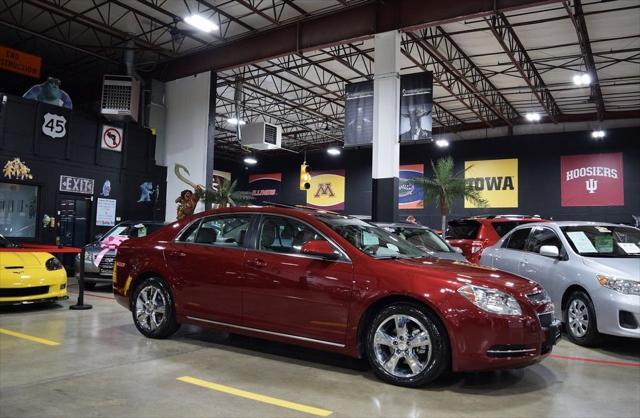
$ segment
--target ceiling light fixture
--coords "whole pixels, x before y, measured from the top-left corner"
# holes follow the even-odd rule
[[[258,163],[257,159],[251,156],[246,156],[243,160],[245,164],[250,165],[254,165]]]
[[[241,125],[245,125],[246,123],[245,121],[237,119],[237,118],[234,117],[232,118],[227,119],[227,123],[234,125],[238,125],[237,124]]]
[[[200,15],[194,14],[184,18],[185,22],[201,31],[208,33],[219,29],[218,25],[212,21]]]
[[[530,122],[536,122],[540,121],[541,118],[539,113],[535,112],[529,112],[525,114],[525,116],[526,120]]]
[[[573,83],[577,86],[586,86],[590,85],[591,81],[591,76],[587,73],[583,73],[581,74],[577,74],[573,76]]]
[[[450,143],[449,142],[447,139],[438,139],[434,142],[437,147],[444,148],[448,147]]]
[[[600,129],[596,130],[593,130],[591,134],[592,138],[597,139],[604,138],[605,136],[605,131],[604,131]]]
[[[335,156],[337,156],[341,154],[341,150],[339,148],[335,147],[331,147],[327,149],[327,153],[330,155]]]

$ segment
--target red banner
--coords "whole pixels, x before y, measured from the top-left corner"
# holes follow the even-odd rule
[[[609,153],[603,154],[561,156],[561,203],[563,207],[580,206],[624,206],[623,157],[622,153]]]

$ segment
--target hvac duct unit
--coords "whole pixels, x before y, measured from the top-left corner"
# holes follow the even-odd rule
[[[251,123],[241,126],[241,141],[244,146],[259,150],[281,149],[282,127],[264,122],[257,122],[255,123]]]
[[[105,75],[103,79],[103,83],[101,105],[101,112],[107,119],[116,120],[131,120],[137,122],[138,117],[140,94],[140,83],[135,77],[127,75]]]

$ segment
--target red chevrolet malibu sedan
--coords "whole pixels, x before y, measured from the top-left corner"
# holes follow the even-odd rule
[[[548,355],[559,337],[559,323],[553,318],[553,307],[544,291],[537,283],[493,269],[431,258],[403,239],[356,218],[300,208],[264,207],[260,208],[233,208],[204,212],[170,225],[146,237],[126,241],[119,247],[114,274],[114,293],[119,303],[132,311],[134,324],[142,334],[151,338],[167,338],[183,323],[193,324],[367,358],[380,378],[393,384],[415,387],[431,382],[446,370],[467,371],[523,367],[537,362]]]

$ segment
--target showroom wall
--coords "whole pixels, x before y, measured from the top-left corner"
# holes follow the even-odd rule
[[[36,236],[31,239],[52,243],[57,233],[41,228],[41,220],[45,214],[60,220],[60,198],[86,199],[90,218],[84,220],[86,233],[89,237],[107,230],[109,226],[97,226],[97,198],[107,198],[115,201],[115,220],[144,219],[164,220],[166,181],[166,168],[155,165],[155,138],[150,131],[132,123],[109,122],[95,116],[14,96],[6,96],[7,100],[0,109],[0,163],[3,168],[8,161],[18,158],[28,166],[31,171],[32,179],[8,179],[6,174],[0,177],[0,183],[34,185],[38,187],[38,203],[35,215],[36,223]],[[103,123],[122,129],[121,152],[109,150],[101,147]],[[50,136],[45,135],[49,115],[64,116],[64,134]],[[74,190],[73,180],[64,186],[60,176],[93,180],[93,193],[86,187]],[[0,226],[11,224],[0,219]],[[148,193],[143,193],[143,186]]]
[[[453,142],[448,149],[443,150],[429,144],[415,145],[402,145],[401,150],[401,165],[424,163],[427,176],[431,172],[430,161],[450,154],[454,159],[457,169],[462,170],[466,161],[505,159],[517,159],[518,188],[518,208],[498,208],[476,209],[465,208],[462,201],[455,202],[451,210],[451,218],[487,213],[512,213],[535,214],[560,220],[593,220],[631,223],[633,215],[640,215],[640,146],[637,128],[610,129],[603,140],[593,140],[587,131],[556,134],[531,135]],[[561,156],[596,153],[622,153],[624,164],[624,205],[618,206],[562,207],[561,202]],[[323,152],[307,153],[307,160],[313,171],[346,169],[345,202],[344,214],[371,215],[371,148],[344,150],[341,156],[332,157]],[[299,190],[299,166],[304,156],[279,153],[270,155],[266,151],[258,154],[259,162],[256,166],[248,168],[230,161],[216,161],[215,168],[233,172],[241,181],[240,189],[248,189],[248,176],[257,173],[283,172],[279,202],[291,204],[306,204],[306,192]],[[431,203],[424,209],[400,210],[400,216],[415,215],[422,223],[439,228],[439,210]]]

